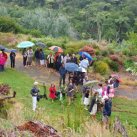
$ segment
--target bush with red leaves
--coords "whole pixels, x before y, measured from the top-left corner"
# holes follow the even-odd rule
[[[0,84],[0,94],[3,95],[8,95],[10,93],[10,89],[11,89],[9,85],[7,84]]]

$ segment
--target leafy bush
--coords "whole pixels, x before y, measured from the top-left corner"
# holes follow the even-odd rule
[[[128,61],[127,59],[124,63],[124,67],[127,68],[128,68],[134,65],[134,63],[130,58]]]
[[[112,70],[118,72],[119,70],[119,66],[117,62],[111,61],[111,63],[109,65]]]
[[[109,67],[107,63],[102,61],[98,61],[93,64],[94,71],[101,74],[101,75],[105,75],[106,74],[110,71]]]
[[[21,27],[21,26],[18,25],[14,20],[9,17],[0,17],[0,31],[3,32],[11,32],[16,33],[24,31],[23,30]]]
[[[106,50],[102,50],[101,53],[101,55],[105,57],[109,55],[109,52]]]
[[[40,31],[38,30],[33,29],[33,30],[30,31],[30,34],[35,37],[41,37],[42,35]]]

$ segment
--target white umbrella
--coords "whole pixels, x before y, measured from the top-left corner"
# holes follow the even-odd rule
[[[83,84],[85,86],[91,86],[97,83],[99,83],[99,81],[97,80],[91,80],[93,81],[89,81]]]

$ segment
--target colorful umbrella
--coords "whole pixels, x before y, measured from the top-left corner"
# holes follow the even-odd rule
[[[86,52],[79,52],[80,57],[81,56],[86,56],[84,57],[88,58],[89,61],[92,61],[93,60],[90,54]]]
[[[38,46],[42,48],[46,48],[47,46],[42,42],[36,42],[36,46]]]
[[[65,69],[70,72],[73,72],[78,71],[78,67],[79,68],[77,64],[73,63],[66,63],[65,65]]]
[[[20,43],[16,46],[19,48],[24,48],[33,47],[35,44],[32,42],[28,41],[24,41]]]
[[[48,49],[55,51],[53,52],[63,53],[63,49],[57,46],[52,46]]]

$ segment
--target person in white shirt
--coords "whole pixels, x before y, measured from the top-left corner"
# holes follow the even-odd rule
[[[79,66],[83,68],[87,69],[89,65],[89,62],[87,58],[85,58],[80,62]]]

